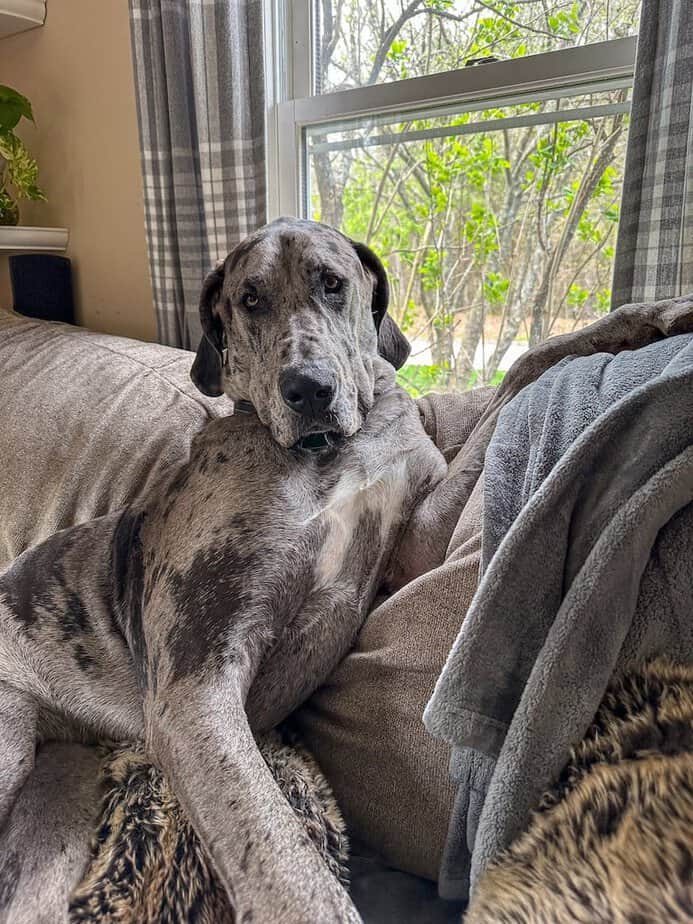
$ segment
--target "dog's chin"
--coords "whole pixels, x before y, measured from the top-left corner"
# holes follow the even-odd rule
[[[340,416],[331,415],[325,419],[307,421],[300,419],[286,421],[279,424],[271,423],[270,428],[274,438],[283,448],[302,449],[312,451],[318,451],[322,449],[337,449],[358,432],[363,424],[363,420],[360,414],[356,411],[345,420]]]

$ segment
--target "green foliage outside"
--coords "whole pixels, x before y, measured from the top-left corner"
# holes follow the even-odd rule
[[[448,371],[435,365],[409,364],[397,373],[397,382],[414,397],[420,397],[431,392],[442,391],[446,390],[448,386]],[[497,385],[501,383],[506,373],[498,369],[491,378],[485,383],[477,370],[472,370],[464,388],[469,389],[477,387],[483,384]]]
[[[382,256],[391,277],[393,315],[413,342],[424,365],[407,364],[399,379],[414,394],[449,388],[467,388],[500,380],[500,364],[511,343],[531,345],[549,336],[584,325],[609,310],[627,121],[625,88],[554,99],[537,99],[444,116],[426,115],[392,124],[363,122],[327,133],[322,129],[309,136],[313,216],[342,228],[353,238],[365,241]],[[639,0],[593,0],[581,2],[550,0],[380,0],[366,5],[358,0],[321,0],[323,82],[326,90],[410,77],[463,66],[466,60],[491,55],[504,60],[636,32]],[[440,129],[441,137],[407,141],[406,134]],[[333,141],[352,143],[346,150],[319,147]],[[371,142],[383,133],[396,137],[375,146]],[[613,108],[605,113],[585,112],[606,104]],[[506,128],[502,122],[520,118],[521,124]],[[477,368],[480,347],[484,346],[482,369]]]

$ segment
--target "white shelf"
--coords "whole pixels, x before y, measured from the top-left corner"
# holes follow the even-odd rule
[[[68,242],[68,230],[63,228],[47,228],[24,226],[0,226],[0,253],[35,252],[43,252],[47,251],[62,252],[66,250]]]
[[[43,25],[46,13],[45,0],[0,0],[0,38],[28,30]]]

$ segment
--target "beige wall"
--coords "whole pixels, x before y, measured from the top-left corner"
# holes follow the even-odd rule
[[[20,132],[40,166],[40,180],[49,201],[45,203],[20,203],[22,224],[68,227],[71,235],[67,255],[72,261],[79,322],[93,329],[151,340],[155,339],[156,329],[146,251],[138,138],[131,58],[127,0],[47,0],[47,20],[42,27],[0,40],[0,83],[10,85],[31,98],[37,125],[28,125]],[[0,306],[11,307],[6,257],[0,257]]]

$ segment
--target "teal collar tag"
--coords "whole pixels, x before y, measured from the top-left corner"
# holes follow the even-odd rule
[[[311,452],[318,452],[323,450],[332,446],[327,434],[323,432],[305,435],[295,444],[295,448]]]

